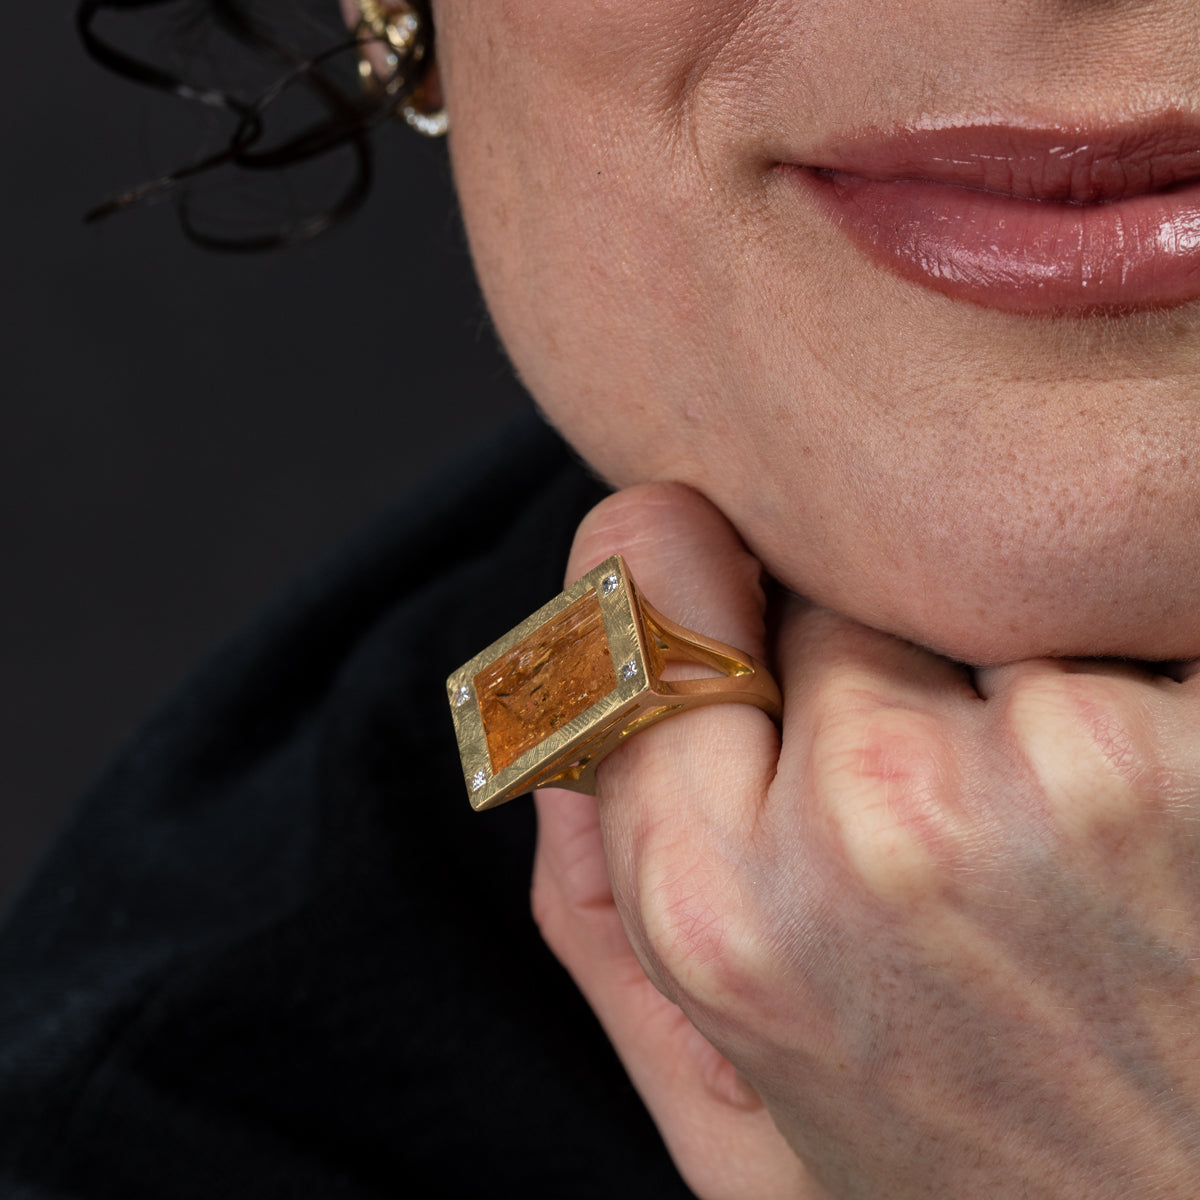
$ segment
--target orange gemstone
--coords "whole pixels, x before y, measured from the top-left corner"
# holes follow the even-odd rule
[[[615,688],[617,680],[608,645],[598,598],[593,589],[477,674],[474,683],[493,771],[498,773]]]

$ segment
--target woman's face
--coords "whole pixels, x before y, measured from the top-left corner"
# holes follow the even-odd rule
[[[1047,653],[1165,658],[1200,655],[1200,301],[1200,207],[1186,181],[1200,176],[1200,19],[1191,0],[1101,4],[1051,0],[441,0],[434,4],[454,166],[479,277],[501,335],[524,382],[564,435],[614,484],[666,478],[693,484],[726,512],[773,574],[795,590],[870,624],[972,662],[995,662]]]

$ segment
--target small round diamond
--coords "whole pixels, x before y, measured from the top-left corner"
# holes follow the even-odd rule
[[[636,661],[631,659],[622,666],[621,671],[623,678],[627,681],[634,679],[638,673],[638,666]]]
[[[471,785],[472,791],[478,791],[486,785],[487,781],[487,774],[485,770],[481,769],[476,771],[471,780]]]
[[[456,689],[453,702],[456,708],[460,708],[471,700],[472,694],[470,686],[466,684],[462,684]]]
[[[614,573],[605,577],[602,582],[602,591],[604,595],[609,595],[617,588],[619,581],[617,575]]]

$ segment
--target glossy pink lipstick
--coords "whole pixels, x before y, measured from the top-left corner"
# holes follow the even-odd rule
[[[864,135],[821,150],[808,164],[783,163],[783,169],[822,206],[853,242],[886,268],[945,294],[993,308],[1023,313],[1079,313],[1169,306],[1200,298],[1200,129],[1176,119],[1104,132],[983,125]]]

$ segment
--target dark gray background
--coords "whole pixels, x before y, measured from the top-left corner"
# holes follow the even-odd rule
[[[447,179],[444,150],[398,127],[383,132],[376,193],[350,226],[306,247],[261,256],[219,256],[185,242],[167,205],[120,215],[99,226],[82,226],[81,212],[151,170],[146,144],[171,145],[161,100],[92,66],[75,42],[69,3],[22,1],[10,6],[0,60],[8,100],[0,110],[3,125],[4,425],[0,454],[0,901],[12,892],[77,795],[136,721],[205,650],[244,619],[297,570],[365,519],[399,489],[526,403],[496,347],[471,275]]]

